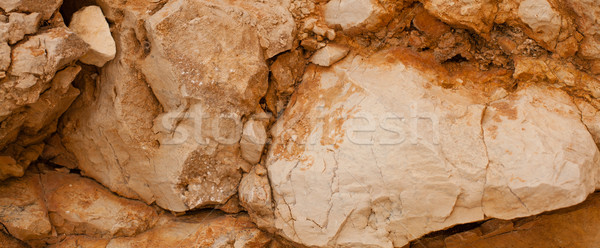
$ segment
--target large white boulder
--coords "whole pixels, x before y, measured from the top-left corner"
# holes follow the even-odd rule
[[[490,103],[461,89],[448,90],[437,85],[444,75],[433,70],[423,71],[403,64],[402,51],[383,51],[368,58],[359,57],[349,58],[329,68],[310,67],[286,111],[272,129],[273,143],[268,154],[267,167],[275,204],[274,215],[264,214],[263,224],[276,230],[285,238],[307,246],[322,247],[400,247],[425,234],[458,224],[482,220],[488,217],[513,218],[531,215],[580,203],[596,186],[599,153],[590,134],[580,120],[579,113],[573,102],[560,90],[539,86],[525,86],[506,99]],[[254,205],[252,209],[268,209],[268,204],[261,208]],[[246,189],[239,194],[255,191]]]

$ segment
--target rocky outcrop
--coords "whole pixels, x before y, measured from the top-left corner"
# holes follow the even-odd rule
[[[24,1],[13,0],[0,2],[0,6],[6,15],[0,13],[0,152],[2,156],[0,164],[0,180],[12,177],[22,176],[31,162],[36,160],[42,151],[43,147],[43,140],[55,131],[58,119],[80,92],[70,84],[81,68],[70,65],[87,52],[88,46],[76,35],[58,21],[38,32],[39,27],[42,21],[46,22],[60,5],[61,1],[48,1],[43,4],[33,1]]]
[[[140,5],[111,6],[107,3],[99,3],[108,17],[122,22],[115,38],[119,49],[115,59],[102,69],[97,93],[93,93],[95,82],[88,81],[88,98],[81,98],[66,116],[62,133],[64,146],[76,156],[82,171],[121,195],[150,203],[154,202],[166,209],[180,211],[223,204],[236,193],[241,176],[241,167],[245,165],[240,145],[244,117],[254,113],[267,89],[268,68],[265,59],[291,47],[291,35],[295,25],[286,11],[271,12],[284,7],[274,3],[246,2],[215,3],[197,0],[171,1],[155,13],[152,3],[139,10]],[[262,150],[255,146],[253,155],[245,155],[254,164]],[[95,106],[111,111],[104,113],[89,110]],[[81,149],[82,145],[93,142],[97,148]],[[120,10],[126,17],[110,16]],[[143,20],[144,26],[137,25]]]
[[[576,204],[584,200],[596,187],[599,151],[580,119],[580,112],[567,94],[551,87],[524,84],[521,89],[505,98],[490,102],[461,90],[448,91],[435,84],[444,79],[443,73],[427,74],[413,67],[401,54],[408,51],[391,50],[365,58],[359,56],[348,58],[329,69],[311,68],[283,116],[276,123],[271,135],[275,138],[268,155],[267,166],[275,204],[275,228],[286,238],[304,245],[323,247],[361,245],[380,247],[399,247],[424,234],[457,224],[483,220],[485,216],[507,219],[531,215]]]

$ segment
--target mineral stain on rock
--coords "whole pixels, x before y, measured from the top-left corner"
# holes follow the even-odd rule
[[[600,187],[600,42],[600,4],[593,0],[398,0],[316,0],[244,1],[234,0],[78,1],[0,0],[0,246],[5,247],[454,247],[593,247],[598,243],[597,192]]]

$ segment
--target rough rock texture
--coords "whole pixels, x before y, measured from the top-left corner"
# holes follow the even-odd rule
[[[29,173],[23,177],[11,179],[4,181],[0,186],[0,221],[6,229],[8,233],[21,240],[25,241],[44,238],[51,234],[52,228],[47,212],[43,196],[42,188],[39,176],[33,173]]]
[[[149,231],[131,238],[117,238],[112,240],[107,244],[106,248],[126,247],[228,247],[242,247],[255,248],[264,247],[271,242],[271,238],[267,235],[258,229],[254,225],[247,216],[241,215],[236,217],[217,214],[213,214],[209,212],[178,218],[172,218],[164,217],[160,225]]]
[[[12,47],[0,46],[1,53],[10,53],[9,60],[1,63],[10,65],[4,77],[0,77],[0,130],[0,150],[6,159],[12,162],[0,164],[0,180],[15,176],[22,176],[27,166],[39,156],[43,147],[42,141],[56,130],[56,122],[80,92],[71,86],[71,82],[79,72],[80,68],[76,66],[67,66],[87,52],[88,46],[76,35],[64,27],[53,27],[45,30],[30,37],[25,41],[18,43]],[[30,34],[36,31],[40,16],[11,13],[10,17],[19,16],[19,18],[9,18],[12,32],[20,28],[21,32],[20,39],[25,34]]]
[[[81,234],[98,237],[131,236],[145,231],[153,226],[158,216],[154,210],[141,202],[120,198],[92,180],[77,175],[51,171],[42,174],[41,179],[43,186],[45,200],[50,219],[57,233],[69,235]]]
[[[459,90],[449,91],[435,85],[441,76],[424,73],[402,61],[404,50],[382,52],[367,59],[359,56],[337,64],[329,69],[311,68],[286,111],[273,128],[272,134],[275,138],[267,159],[267,166],[275,203],[275,228],[286,238],[304,245],[324,247],[360,245],[382,247],[401,246],[421,235],[457,224],[481,220],[487,217],[512,218],[535,214],[579,203],[596,188],[598,162],[598,150],[586,128],[581,122],[578,109],[568,96],[560,90],[538,86],[525,86],[507,98],[486,104],[476,97]],[[402,92],[403,98],[396,98],[396,92]],[[539,165],[532,167],[522,166],[533,163]]]
[[[578,204],[600,187],[600,22],[600,4],[594,0],[223,0],[63,0],[0,0],[0,247],[344,247],[594,247],[598,240],[595,208],[598,196],[575,208],[556,210]]]
[[[282,8],[286,5],[268,4],[253,1],[222,3],[197,0],[171,1],[154,13],[153,4],[141,5],[110,6],[110,2],[100,4],[109,19],[119,20],[121,24],[115,38],[118,49],[116,59],[103,67],[98,83],[88,79],[88,97],[80,99],[66,116],[62,136],[63,145],[75,155],[84,174],[96,179],[120,195],[143,200],[148,203],[156,202],[161,207],[175,211],[182,211],[224,203],[236,193],[241,174],[240,166],[244,164],[239,145],[243,125],[242,118],[254,112],[267,88],[268,69],[265,59],[290,47],[293,22],[285,11],[272,12],[271,5]],[[91,143],[96,143],[96,148],[80,149]],[[90,111],[99,106],[108,112]],[[118,16],[119,11],[124,13],[125,17]],[[145,20],[143,26],[136,20]],[[95,90],[94,84],[101,86]]]
[[[478,227],[452,235],[442,235],[430,237],[413,242],[410,248],[458,248],[467,247],[471,248],[488,247],[506,248],[511,247],[546,247],[550,248],[567,247],[594,247],[600,240],[600,236],[596,230],[600,224],[598,207],[600,200],[599,194],[593,194],[583,203],[577,206],[548,213],[543,215],[511,221],[490,220],[485,222]]]
[[[116,45],[111,35],[108,23],[107,22],[99,6],[87,6],[73,14],[72,19],[68,27],[81,38],[90,46],[90,50],[85,55],[80,58],[81,62],[101,67],[107,62],[113,59],[116,53]]]
[[[314,53],[310,59],[310,62],[318,65],[327,67],[337,62],[347,55],[349,51],[349,49],[343,46],[332,44],[330,44],[325,47],[320,49]]]

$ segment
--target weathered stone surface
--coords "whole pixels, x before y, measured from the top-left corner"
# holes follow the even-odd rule
[[[59,242],[58,243],[47,246],[47,248],[105,248],[110,240],[111,239],[105,239],[95,238],[87,236],[81,235],[76,235],[74,236],[68,236]]]
[[[44,189],[44,198],[47,205],[49,217],[54,227],[59,234],[73,235],[82,234],[99,237],[126,236],[131,236],[150,229],[156,221],[157,213],[150,207],[140,202],[118,197],[94,181],[75,174],[48,171],[41,174],[41,179]]]
[[[44,238],[50,236],[52,228],[51,224],[48,218],[47,212],[43,197],[42,189],[39,176],[36,174],[30,173],[23,177],[10,179],[0,184],[0,221],[6,228],[9,233],[19,239],[24,241]]]
[[[325,5],[324,14],[325,21],[329,25],[340,25],[344,30],[352,32],[373,31],[386,24],[391,18],[391,14],[392,10],[386,8],[376,0],[332,0]]]
[[[88,91],[65,116],[64,127],[61,131],[65,147],[76,156],[80,167],[85,175],[94,178],[118,194],[150,203],[154,202],[166,209],[178,211],[225,204],[236,192],[241,176],[240,167],[244,164],[239,145],[243,126],[242,117],[253,114],[266,90],[268,71],[257,31],[251,24],[254,18],[243,9],[233,4],[207,2],[196,0],[170,1],[152,16],[148,10],[126,7],[121,11],[131,16],[121,22],[118,32],[114,32],[118,51],[115,59],[103,67],[96,94],[93,80],[86,82]],[[115,13],[119,11],[104,9],[104,13]],[[145,20],[145,27],[138,26],[141,19]],[[95,148],[80,149],[93,143]]]
[[[11,61],[11,49],[9,45],[6,42],[0,41],[0,71],[5,71],[9,68]]]
[[[272,227],[273,223],[272,224],[273,219],[272,214],[273,208],[271,205],[272,200],[271,189],[269,186],[269,180],[267,177],[267,172],[263,165],[258,164],[247,174],[245,174],[240,183],[239,190],[239,197],[241,205],[247,210],[251,218],[259,227],[264,228]]]
[[[322,66],[330,66],[343,58],[348,54],[349,50],[348,48],[340,45],[330,44],[325,47],[320,49],[312,55],[309,62]]]
[[[114,40],[111,35],[109,26],[99,6],[87,6],[73,14],[72,19],[68,27],[89,45],[90,45],[90,50],[85,55],[80,58],[81,62],[101,67],[107,62],[115,58],[116,50],[116,45]]]
[[[487,108],[484,100],[460,90],[445,90],[435,84],[445,76],[439,72],[412,68],[403,61],[404,50],[382,52],[366,59],[361,57],[348,58],[328,69],[311,67],[285,112],[272,129],[273,142],[267,158],[267,167],[275,203],[273,227],[285,238],[304,245],[320,247],[348,246],[371,247],[399,247],[424,234],[460,223],[482,220],[486,216],[510,219],[573,205],[582,201],[596,187],[599,152],[579,116],[579,112],[570,98],[562,91],[544,86],[525,86],[505,99],[492,102]]]
[[[479,33],[486,33],[490,31],[494,23],[495,16],[498,9],[496,1],[492,0],[422,0],[423,4],[428,11],[442,20],[447,23],[471,29]]]
[[[550,3],[546,0],[525,0],[519,3],[518,15],[523,22],[524,23],[529,26],[536,35],[537,38],[548,44],[555,44],[561,31],[561,16],[557,11],[553,9]]]
[[[164,217],[160,225],[149,231],[133,237],[115,238],[109,242],[106,248],[151,247],[242,247],[255,248],[264,247],[271,241],[270,237],[255,227],[255,226],[249,219],[247,215],[230,216],[209,212],[199,214],[174,218],[170,217]]]
[[[42,14],[42,19],[46,20],[50,18],[60,6],[62,4],[62,0],[3,0],[0,4],[0,8],[7,12],[23,12],[30,13],[37,12]]]
[[[491,103],[486,112],[483,124],[489,162],[486,179],[486,186],[483,198],[483,207],[487,216],[506,219],[533,215],[546,211],[571,206],[581,202],[595,189],[598,176],[596,172],[599,165],[600,155],[592,137],[579,118],[581,114],[570,97],[562,91],[548,87],[528,87],[504,99]]]
[[[6,248],[28,248],[29,246],[25,243],[15,238],[8,234],[3,231],[0,231],[0,246]]]
[[[245,123],[242,133],[242,137],[240,141],[240,145],[242,157],[251,164],[255,164],[259,162],[262,155],[263,150],[267,140],[267,135],[263,123],[259,121],[254,120],[250,120]]]
[[[270,58],[280,53],[291,49],[294,38],[295,22],[291,14],[288,10],[290,1],[288,0],[267,1],[255,0],[233,0],[228,2],[245,10],[247,15],[251,15],[253,18],[252,22],[256,23],[256,29],[261,45],[265,51],[265,57]]]
[[[40,24],[41,17],[40,13],[22,14],[24,13],[11,13],[9,16],[8,28],[7,39],[11,45],[23,39],[25,35],[36,33]]]

